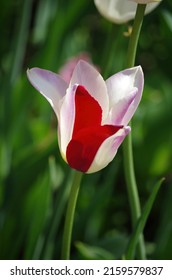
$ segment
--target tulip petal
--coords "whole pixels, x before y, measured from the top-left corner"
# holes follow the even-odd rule
[[[102,117],[103,121],[107,117],[109,109],[109,102],[106,85],[105,82],[99,72],[92,66],[91,65],[84,61],[80,60],[75,68],[71,79],[70,84],[78,84],[84,86],[87,91],[89,92],[92,97],[94,97],[100,105],[102,109]]]
[[[62,105],[61,106],[59,115],[58,132],[58,137],[59,147],[63,158],[66,162],[66,148],[68,144],[72,137],[73,131],[74,122],[75,118],[75,96],[78,85],[73,85],[67,89],[66,94],[63,99]]]
[[[110,112],[108,120],[108,123],[120,125],[127,125],[136,110],[141,99],[143,88],[144,79],[142,69],[139,65],[138,67],[134,67],[129,69],[127,69],[116,74],[107,79],[106,83],[108,91],[110,103]]]
[[[127,126],[118,130],[118,132],[113,135],[105,140],[101,145],[98,150],[92,163],[86,173],[93,173],[98,171],[104,168],[105,167],[112,161],[116,154],[119,147],[126,136],[130,131],[131,130],[129,126]]]
[[[98,126],[88,127],[84,129],[78,131],[69,143],[67,147],[66,154],[68,164],[73,168],[79,171],[86,172],[87,172],[92,163],[97,152],[102,143],[106,139],[117,132],[121,127],[122,126],[103,125],[105,126]]]
[[[60,149],[62,153],[64,159],[65,159],[66,149],[67,146],[72,137],[81,129],[88,127],[97,125],[101,125],[102,115],[102,110],[99,104],[87,91],[84,87],[76,84],[68,88],[66,95],[63,100],[60,112],[58,136]]]
[[[67,94],[64,98],[61,108],[59,126],[59,142],[60,148],[64,157],[66,152],[66,148],[69,142],[78,132],[80,130],[84,128],[96,126],[100,126],[102,118],[102,110],[100,106],[96,100],[89,94],[83,86],[75,85],[67,90]]]
[[[75,96],[75,121],[73,131],[73,137],[80,130],[84,128],[99,125],[101,125],[102,117],[102,110],[99,104],[87,91],[84,87],[79,85],[77,88]]]
[[[31,83],[48,101],[54,110],[58,118],[59,114],[59,111],[61,103],[61,101],[66,92],[67,87],[68,87],[66,82],[58,75],[50,71],[38,68],[27,69],[27,74],[28,78]]]

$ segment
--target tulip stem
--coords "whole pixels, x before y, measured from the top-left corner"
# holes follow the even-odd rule
[[[61,259],[64,260],[69,260],[70,258],[70,252],[71,242],[72,230],[74,218],[75,211],[77,199],[79,191],[81,181],[83,173],[76,171],[75,172],[71,188],[69,198],[68,203],[65,220],[64,230],[63,234],[62,247],[62,252]]]
[[[132,29],[131,35],[130,37],[128,49],[126,63],[126,67],[128,67],[129,68],[134,66],[135,64],[136,53],[137,49],[138,43],[139,38],[142,25],[145,11],[147,5],[139,4],[138,3],[136,13],[133,26]]]
[[[141,214],[140,200],[139,199],[138,190],[135,175],[133,158],[132,141],[132,137],[131,132],[126,138],[123,144],[124,162],[124,168],[128,194],[131,211],[133,229],[134,229],[139,218]],[[127,57],[126,67],[129,68],[134,66],[135,64],[135,60],[138,42],[139,37],[143,20],[146,5],[139,4],[138,6],[137,4],[137,9],[135,18],[129,43]],[[138,258],[141,259],[145,259],[146,257],[145,251],[145,247],[143,235],[141,235],[138,242]]]

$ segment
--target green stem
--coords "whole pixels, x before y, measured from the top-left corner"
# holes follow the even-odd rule
[[[75,211],[78,194],[79,192],[80,184],[82,177],[83,173],[76,171],[74,175],[73,183],[72,184],[70,193],[69,198],[68,204],[65,221],[64,231],[63,235],[62,248],[62,252],[61,259],[66,260],[70,259],[70,252],[71,242],[72,230],[74,218]]]
[[[125,140],[123,145],[124,161],[125,179],[126,177],[127,189],[129,198],[130,208],[131,208],[132,222],[133,228],[134,228],[137,222],[137,221],[141,214],[141,210],[138,192],[135,176],[134,167],[133,157],[132,142],[132,137],[131,133],[130,133]],[[139,37],[142,24],[146,5],[138,5],[131,35],[129,43],[127,56],[126,67],[129,68],[134,66],[138,42]],[[146,258],[145,253],[145,247],[144,242],[143,235],[141,235],[138,242],[138,255],[139,259],[144,259]]]
[[[145,12],[146,5],[140,4],[138,4],[137,8],[134,22],[131,35],[130,38],[127,55],[126,63],[126,67],[132,67],[135,65],[135,61],[137,48],[139,38],[141,29],[144,16],[144,12]]]

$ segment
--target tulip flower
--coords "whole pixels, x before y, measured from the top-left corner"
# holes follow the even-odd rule
[[[150,3],[147,5],[146,10],[146,14],[152,11],[160,2],[159,0],[158,2],[147,0],[94,0],[94,2],[97,8],[101,15],[105,17],[108,20],[118,24],[124,23],[134,18],[135,16],[136,11],[137,3]],[[154,2],[156,3],[152,3],[149,2]]]
[[[38,68],[33,68],[27,71],[28,78],[33,86],[46,98],[53,108],[58,120],[58,139],[60,151],[63,158],[72,168],[85,173],[92,173],[100,170],[109,164],[113,159],[116,154],[119,147],[125,137],[130,131],[128,124],[134,113],[141,99],[143,87],[143,73],[140,66],[124,70],[112,76],[105,81],[97,70],[88,63],[80,60],[75,68],[69,84],[68,84],[58,75],[50,71]]]

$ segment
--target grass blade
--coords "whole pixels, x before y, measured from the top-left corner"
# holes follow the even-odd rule
[[[139,219],[138,220],[137,224],[129,242],[125,258],[126,259],[130,260],[134,258],[135,249],[140,235],[142,232],[144,228],[148,218],[154,202],[161,185],[164,180],[164,178],[163,178],[157,182],[153,188],[153,190],[145,205],[141,215]]]

